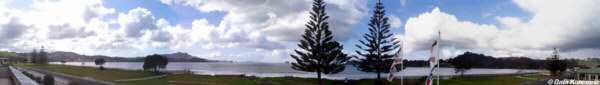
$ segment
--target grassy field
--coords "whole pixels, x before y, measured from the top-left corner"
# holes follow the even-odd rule
[[[120,82],[116,82],[115,80],[125,79],[140,78],[162,75],[163,74],[155,74],[154,72],[146,71],[135,71],[115,69],[109,69],[100,71],[99,68],[75,66],[53,65],[48,65],[44,66],[29,64],[13,64],[16,66],[24,66],[38,69],[52,71],[72,75],[91,78],[126,85],[265,85],[263,84],[272,85],[315,85],[318,79],[314,78],[285,78],[281,77],[261,78],[252,77],[232,76],[216,76],[202,75],[180,74],[169,74],[165,77],[147,80]],[[536,81],[531,79],[525,79],[514,76],[502,76],[498,77],[491,77],[469,78],[457,78],[441,80],[439,81],[445,85],[511,85],[529,81]],[[375,81],[375,79],[363,79],[359,80],[351,80],[347,81],[341,80],[323,80],[324,85],[339,85],[348,83],[354,85],[372,85]],[[404,81],[405,85],[422,85],[424,81],[423,79],[405,79]],[[385,81],[385,84],[392,85],[396,85],[400,84],[400,79],[396,79],[391,82]],[[529,75],[521,77],[533,77],[531,78],[547,77],[547,75]]]
[[[464,78],[454,79],[440,80],[440,83],[446,85],[512,85],[524,82],[531,81],[533,80],[519,78],[515,76],[503,76],[501,77],[493,77],[475,78]]]
[[[116,82],[115,80],[125,79],[140,78],[155,76],[160,75],[153,72],[145,71],[132,71],[115,69],[111,69],[99,70],[98,68],[88,67],[76,66],[54,65],[47,65],[43,66],[39,65],[35,65],[28,63],[22,64],[24,63],[19,63],[21,64],[13,64],[16,66],[23,66],[30,67],[38,69],[50,71],[62,73],[76,76],[83,77],[92,78],[105,81],[123,84],[145,84],[143,83],[152,84],[161,84],[165,83],[165,78],[159,78],[152,80],[136,82]]]
[[[126,79],[141,78],[163,75],[164,73],[159,74],[149,71],[135,71],[115,69],[98,70],[98,68],[77,66],[53,65],[49,65],[43,66],[39,65],[35,65],[27,63],[20,63],[18,64],[13,64],[16,66],[21,66],[30,67],[38,69],[56,72],[77,76],[82,77],[92,78],[105,81],[121,84],[128,85],[196,85],[200,84],[204,85],[208,84],[209,85],[252,85],[256,84],[248,78],[244,77],[218,77],[202,75],[177,74],[169,74],[165,77],[147,80],[136,81],[118,82],[114,80]]]

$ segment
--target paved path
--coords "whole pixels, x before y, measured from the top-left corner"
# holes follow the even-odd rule
[[[557,79],[562,80],[571,76],[575,76],[575,73],[569,73],[569,74],[562,76],[558,76],[545,78],[535,81],[531,81],[518,84],[515,85],[549,85],[548,80],[553,79]]]
[[[119,85],[117,84],[108,82],[99,80],[91,79],[87,78],[83,78],[75,76],[59,73],[48,71],[42,70],[26,67],[18,67],[25,71],[27,71],[31,73],[34,72],[40,73],[46,75],[44,74],[49,74],[54,76],[57,81],[68,81],[70,80],[79,82],[80,85]],[[64,80],[61,80],[62,79]]]
[[[69,85],[67,84],[71,81],[66,79],[64,79],[66,78],[54,76],[55,82],[56,85]],[[35,71],[33,71],[26,69],[20,69],[19,67],[19,70],[28,72],[29,73],[36,77],[38,77],[42,78],[46,75]]]
[[[158,78],[167,76],[167,74],[165,74],[163,75],[155,76],[151,77],[141,78],[132,79],[128,79],[114,80],[117,81],[134,81],[145,80]]]
[[[0,85],[12,85],[12,82],[10,76],[11,75],[9,71],[10,71],[8,67],[6,66],[0,66]]]

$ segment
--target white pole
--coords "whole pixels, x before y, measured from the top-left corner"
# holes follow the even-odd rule
[[[440,39],[441,35],[441,32],[438,32],[438,38],[437,43],[438,41],[438,47],[436,48],[438,51],[437,55],[436,56],[438,57],[437,62],[438,60],[437,65],[437,85],[439,85],[439,83],[440,77],[439,79],[440,72],[439,61],[440,63],[439,59],[440,61],[439,57],[440,59],[439,52],[439,47],[441,47],[441,43],[439,43],[441,38]]]
[[[402,62],[401,65],[401,71],[405,70],[403,67],[404,61],[403,63],[404,58],[403,54],[404,55],[403,51],[401,51],[401,57],[402,55],[401,62]],[[404,74],[400,73],[401,77],[401,85],[403,85],[403,75]],[[404,43],[403,45],[403,41],[399,50],[402,50]]]

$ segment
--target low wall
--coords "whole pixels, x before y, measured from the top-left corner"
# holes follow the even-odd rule
[[[38,85],[37,83],[28,77],[23,74],[22,72],[11,66],[9,66],[11,74],[12,74],[11,76],[13,80],[14,84],[19,85]]]

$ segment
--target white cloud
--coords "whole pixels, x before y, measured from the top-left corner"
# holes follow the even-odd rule
[[[20,18],[16,17],[11,17],[8,22],[9,23],[1,24],[0,27],[0,41],[6,42],[7,40],[11,40],[19,37],[28,29],[32,27],[25,25],[21,22]]]
[[[451,45],[458,48],[469,48],[474,49],[485,48],[490,44],[486,43],[490,39],[496,36],[497,31],[498,31],[496,27],[492,25],[481,25],[470,22],[464,21],[458,21],[455,16],[441,12],[438,8],[434,8],[432,12],[424,13],[417,17],[413,17],[408,19],[405,25],[405,29],[404,40],[406,47],[407,52],[412,52],[422,50],[429,50],[429,49],[435,38],[439,35],[437,34],[438,30],[441,31],[443,44],[442,45],[446,46]]]
[[[482,14],[483,19],[484,18],[489,16],[492,15],[492,14],[488,12],[489,13],[486,13]]]
[[[12,51],[22,52],[26,52],[30,51],[34,48],[38,48],[45,45],[48,48],[53,48],[52,50],[70,51],[77,52],[91,52],[93,46],[99,44],[99,40],[101,36],[106,36],[107,24],[105,21],[101,20],[105,15],[114,13],[114,8],[106,8],[102,6],[103,2],[98,0],[87,0],[83,1],[79,0],[44,1],[37,1],[37,0],[30,4],[31,10],[26,10],[14,8],[6,8],[0,5],[0,24],[4,25],[1,27],[3,34],[7,34],[11,36],[2,36],[4,37],[13,39],[2,39],[4,43],[0,43],[0,47],[6,48]],[[9,3],[17,3],[15,2],[6,2]]]
[[[228,60],[239,62],[244,62],[248,61],[257,62],[263,62],[278,63],[282,63],[288,61],[292,62],[294,61],[290,56],[289,54],[294,53],[294,51],[290,49],[285,49],[267,50],[259,49],[256,49],[241,53],[231,54],[225,54],[220,52],[216,52],[205,54],[197,54],[200,55],[199,57],[215,60]]]
[[[160,0],[160,2],[164,4],[171,5],[173,0]]]
[[[567,57],[578,57],[582,56],[595,57],[599,57],[590,52],[596,50],[600,47],[596,42],[600,42],[600,25],[595,23],[600,23],[600,16],[596,15],[600,12],[600,3],[597,1],[580,1],[576,2],[568,1],[558,1],[554,2],[542,1],[528,1],[516,0],[515,3],[520,7],[528,11],[533,13],[533,18],[524,22],[521,19],[509,16],[505,17],[495,17],[502,25],[502,30],[493,25],[478,24],[467,21],[458,21],[455,16],[441,12],[437,7],[431,12],[421,14],[417,17],[413,17],[408,19],[405,26],[406,31],[404,37],[405,41],[408,42],[407,46],[407,50],[411,52],[428,50],[431,43],[437,36],[436,31],[441,29],[442,39],[442,45],[446,47],[454,47],[458,49],[483,50],[487,51],[493,56],[498,56],[502,57],[509,56],[524,56],[541,59],[548,57],[551,53],[551,48],[556,47],[564,52],[573,56],[564,56]],[[582,55],[574,55],[571,53],[582,53]],[[446,56],[450,53],[446,51]]]
[[[239,30],[246,33],[240,33],[243,34],[259,34],[262,36],[266,37],[266,41],[273,42],[296,42],[300,39],[301,31],[305,29],[304,25],[308,20],[312,0],[301,0],[287,1],[273,0],[243,1],[221,0],[208,0],[204,1],[196,0],[189,1],[175,2],[175,4],[180,4],[195,7],[202,12],[224,11],[227,12],[222,22],[228,23],[222,26],[228,26],[222,29],[235,30]],[[345,1],[327,1],[327,8],[326,10],[330,16],[336,16],[328,19],[331,29],[334,33],[335,39],[345,41],[353,36],[352,31],[350,27],[358,24],[358,19],[366,16],[366,12],[358,9],[366,10],[366,5],[365,1],[359,0],[347,0]],[[230,35],[222,35],[226,37]],[[257,33],[250,33],[255,32]]]
[[[140,37],[144,34],[150,30],[153,30],[158,28],[155,24],[154,22],[155,18],[151,13],[151,12],[144,8],[141,8],[139,7],[131,10],[130,10],[128,14],[120,13],[118,19],[118,21],[121,27],[121,28],[118,29],[127,37],[136,38]]]
[[[48,38],[53,39],[58,39],[73,38],[78,37],[83,38],[96,35],[97,34],[93,31],[95,30],[86,29],[85,27],[78,27],[80,28],[73,27],[69,24],[64,24],[62,25],[52,25],[48,26],[48,29],[51,29],[49,33],[48,31]]]
[[[563,58],[577,58],[581,59],[590,58],[598,58],[598,55],[600,55],[600,49],[598,48],[583,48],[585,49],[575,50],[576,51],[562,52],[560,54],[562,59]]]
[[[506,26],[512,26],[517,25],[521,23],[520,19],[515,17],[496,17],[494,18],[502,24]]]
[[[390,24],[391,28],[399,28],[402,24],[402,22],[400,18],[396,16],[392,15],[389,16]]]
[[[226,22],[222,22],[218,27],[210,24],[208,22],[205,18],[200,20],[195,20],[192,24],[191,35],[190,35],[192,39],[202,45],[202,48],[206,49],[223,48],[230,48],[239,46],[252,48],[265,49],[280,49],[285,48],[281,44],[271,41],[267,41],[265,37],[260,32],[248,30],[249,29],[244,29],[238,25],[232,25]],[[230,26],[224,26],[228,24]]]
[[[446,49],[442,49],[441,55],[442,59],[446,59],[455,57],[459,55],[464,54],[464,52],[459,50],[452,50]]]

